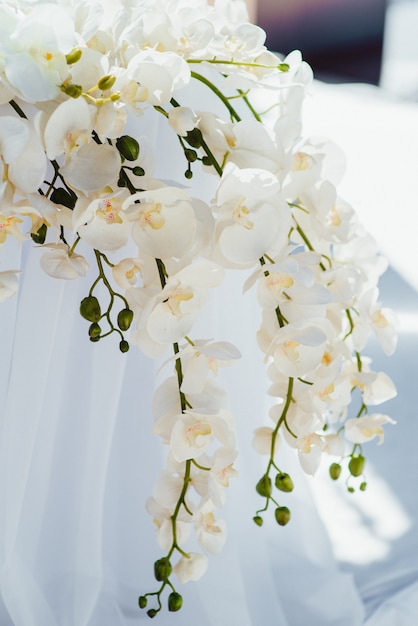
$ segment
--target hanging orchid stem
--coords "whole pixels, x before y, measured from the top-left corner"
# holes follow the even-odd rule
[[[208,79],[204,76],[193,71],[191,73],[192,77],[206,85],[219,99],[225,106],[228,110],[231,116],[231,119],[237,122],[241,121],[240,117],[234,108],[230,103],[228,98]],[[189,62],[193,62],[193,60],[189,60]]]
[[[310,251],[314,251],[314,248],[309,239],[303,230],[298,223],[294,220],[296,225],[296,229],[298,233],[304,242],[307,247]],[[324,271],[326,271],[326,268],[322,262],[319,263],[320,268]]]
[[[240,90],[238,90],[239,96],[241,97],[256,120],[257,121],[261,123],[262,121],[260,116],[254,108],[250,102],[247,96],[248,91],[245,93]]]
[[[73,244],[69,250],[68,252],[68,256],[71,257],[73,255],[74,251],[80,240],[81,239],[79,235],[77,235],[77,237]]]
[[[19,116],[20,117],[26,119],[28,119],[26,115],[19,105],[13,100],[13,99],[9,101],[9,103],[11,106]]]
[[[170,573],[171,567],[170,559],[175,552],[177,552],[187,559],[191,556],[178,545],[177,531],[177,525],[178,517],[182,508],[192,517],[193,513],[187,504],[186,499],[187,492],[189,488],[191,479],[191,469],[192,463],[201,470],[211,469],[202,467],[193,459],[186,459],[185,464],[182,489],[171,517],[172,536],[173,536],[171,547],[164,558],[166,562],[170,563]],[[177,381],[180,399],[181,410],[182,414],[187,410],[187,407],[192,408],[188,402],[181,388],[183,381],[183,376],[181,359],[179,355],[180,351],[178,341],[173,344],[173,350],[176,357],[175,362],[175,368],[177,376]],[[154,595],[157,597],[158,609],[151,609],[151,613],[147,613],[152,617],[162,609],[161,600],[161,596],[166,586],[169,586],[175,593],[175,589],[169,577],[167,575],[158,591],[146,594],[141,598],[146,598]],[[168,276],[164,263],[161,259],[155,258],[162,290],[164,289]],[[184,338],[193,346],[193,342],[187,337]]]
[[[217,65],[227,65],[239,67],[246,67],[264,69],[270,69],[274,70],[277,69],[283,72],[287,72],[289,69],[289,65],[286,63],[280,63],[276,65],[272,65],[262,64],[254,62],[240,62],[232,60],[208,59],[188,59],[188,64],[200,64],[205,63]]]
[[[281,427],[284,424],[291,434],[296,437],[290,430],[287,424],[287,415],[292,399],[294,382],[294,378],[289,377],[288,382],[288,386],[285,404],[280,417],[271,435],[270,455],[266,470],[263,479],[269,479],[271,469],[274,468],[280,472],[280,470],[274,460],[276,443],[278,434]],[[257,510],[256,515],[267,510],[269,505],[270,501],[279,506],[275,499],[271,496],[271,491],[265,496],[266,499],[264,508]]]

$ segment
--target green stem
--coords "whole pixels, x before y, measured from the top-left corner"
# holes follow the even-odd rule
[[[202,75],[193,71],[191,73],[192,77],[206,85],[222,102],[228,110],[231,116],[237,122],[241,121],[240,117],[234,108],[230,103],[228,99],[212,82]]]
[[[272,65],[262,64],[254,62],[242,62],[214,59],[189,59],[187,62],[190,64],[198,64],[205,63],[217,65],[230,65],[238,67],[248,67],[266,69],[278,69],[283,72],[288,71],[289,65],[285,63],[280,63],[276,65]]]

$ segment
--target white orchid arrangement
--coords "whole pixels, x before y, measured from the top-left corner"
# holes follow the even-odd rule
[[[171,372],[154,393],[154,431],[168,448],[167,467],[160,474],[146,508],[154,519],[162,556],[153,566],[158,589],[139,596],[139,606],[154,618],[168,593],[168,610],[179,611],[183,600],[173,581],[198,580],[206,571],[208,554],[221,552],[226,537],[225,522],[217,517],[230,481],[236,474],[235,422],[216,376],[218,368],[240,357],[239,349],[226,341],[195,338],[194,326],[209,296],[232,270],[256,296],[262,313],[257,339],[264,356],[274,405],[255,433],[253,447],[266,456],[265,472],[253,482],[262,502],[253,519],[260,527],[269,508],[279,525],[287,524],[291,510],[282,504],[281,493],[293,491],[293,479],[281,466],[278,451],[281,440],[296,450],[304,472],[314,475],[324,454],[331,455],[330,477],[337,480],[344,465],[348,490],[365,489],[363,444],[377,437],[383,442],[383,425],[394,420],[370,409],[395,395],[394,385],[385,373],[374,371],[363,350],[370,333],[374,333],[388,355],[396,348],[395,316],[378,303],[378,279],[386,267],[372,238],[363,230],[352,207],[337,195],[338,153],[330,143],[302,138],[301,109],[313,72],[296,51],[283,59],[265,49],[265,32],[249,22],[241,0],[218,0],[209,6],[205,0],[59,0],[55,1],[1,0],[0,5],[0,244],[6,251],[5,240],[31,237],[39,249],[40,265],[52,278],[88,280],[79,313],[87,320],[91,343],[115,336],[123,353],[133,344],[157,359],[173,349],[174,355],[164,365]],[[0,301],[18,291],[18,267],[0,271]],[[178,173],[176,184],[167,180],[164,167]],[[176,155],[174,164],[164,159],[167,147]],[[189,550],[193,532],[200,551]]]

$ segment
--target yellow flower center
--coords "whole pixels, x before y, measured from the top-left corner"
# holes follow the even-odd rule
[[[143,227],[148,226],[153,229],[157,230],[163,227],[165,223],[165,218],[161,215],[162,207],[161,203],[148,203],[145,208],[142,212],[140,217],[141,223]]]
[[[20,240],[22,237],[20,232],[17,227],[17,223],[22,223],[23,220],[16,217],[11,216],[7,217],[0,214],[0,243],[4,243],[6,240],[8,235],[13,235]]]
[[[211,434],[212,431],[210,427],[207,423],[199,422],[189,426],[186,431],[186,435],[189,442],[191,446],[197,446],[202,445],[201,437],[204,437]]]
[[[173,315],[177,316],[177,317],[181,316],[181,312],[180,308],[182,301],[187,301],[193,298],[193,292],[189,289],[178,289],[169,296],[167,303]]]
[[[253,228],[254,224],[249,218],[250,212],[244,204],[245,198],[241,198],[236,205],[233,211],[233,220],[244,228],[250,230]]]
[[[119,214],[120,210],[120,206],[118,206],[114,198],[107,198],[99,202],[99,208],[96,212],[96,215],[104,219],[107,224],[122,223],[122,219]]]

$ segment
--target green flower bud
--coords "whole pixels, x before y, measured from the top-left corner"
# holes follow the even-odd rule
[[[72,210],[74,209],[77,200],[77,196],[74,192],[70,192],[62,188],[56,188],[50,196],[50,200],[55,203],[63,205]]]
[[[284,506],[282,506],[275,509],[275,517],[276,521],[279,525],[284,526],[290,521],[291,514],[289,508]]]
[[[76,98],[80,97],[83,91],[83,90],[82,86],[78,85],[71,84],[67,85],[63,85],[61,86],[61,90],[67,95],[72,98]]]
[[[140,151],[139,142],[135,139],[127,135],[122,135],[116,142],[116,146],[121,155],[128,161],[134,161],[138,158]]]
[[[119,327],[122,331],[125,331],[129,329],[131,325],[133,318],[133,311],[127,308],[120,311],[117,318],[117,322]]]
[[[183,600],[181,595],[180,594],[176,592],[171,592],[168,598],[168,610],[172,612],[179,611],[182,607]]]
[[[191,180],[193,176],[193,172],[190,170],[186,170],[184,174],[185,178]]]
[[[202,164],[206,166],[212,166],[213,163],[211,158],[207,156],[203,156],[205,157],[202,157]]]
[[[284,492],[289,492],[293,491],[294,486],[291,477],[286,473],[283,472],[276,475],[275,484],[276,488]]]
[[[135,167],[134,167],[132,171],[135,176],[144,176],[145,174],[144,168],[137,166]]]
[[[94,322],[90,325],[89,330],[89,336],[91,340],[97,339],[97,341],[100,337],[101,332],[101,328],[99,324],[96,322]]]
[[[200,130],[196,128],[192,130],[187,132],[186,138],[185,138],[187,143],[193,148],[197,149],[201,147],[202,145],[202,134]]]
[[[329,472],[330,476],[333,480],[338,480],[341,474],[341,465],[337,463],[332,463],[329,468]]]
[[[116,76],[112,75],[105,75],[98,81],[97,85],[100,91],[105,91],[111,88],[114,84],[116,80]]]
[[[153,618],[157,615],[158,611],[155,609],[149,609],[147,612],[148,617]]]
[[[256,486],[256,490],[259,495],[266,497],[270,497],[272,492],[272,482],[270,478],[266,473],[258,482]]]
[[[361,491],[365,491],[367,487],[367,483],[366,482],[362,482],[359,487],[359,488]]]
[[[138,603],[140,608],[142,609],[146,607],[148,602],[146,596],[140,596],[138,599]]]
[[[99,302],[96,297],[92,296],[88,296],[81,301],[80,306],[80,313],[82,317],[91,322],[98,322],[101,317],[101,310]]]
[[[278,65],[278,69],[283,72],[285,72],[289,71],[290,67],[289,64],[285,63],[281,63]]]
[[[46,224],[42,224],[36,233],[31,233],[31,237],[34,242],[34,243],[42,245],[45,241],[47,233],[47,228]]]
[[[167,557],[163,557],[154,563],[154,576],[157,581],[166,581],[170,575],[172,571],[172,567],[170,562]]]
[[[365,463],[365,459],[362,455],[358,455],[360,456],[351,457],[348,467],[351,474],[351,475],[356,477],[360,476],[363,472],[364,467]]]
[[[119,344],[119,348],[122,353],[125,353],[129,351],[129,343],[125,340],[121,340]]]
[[[184,152],[187,161],[191,162],[195,162],[197,159],[197,154],[195,150],[189,149],[185,149]]]
[[[66,55],[66,61],[68,65],[71,65],[77,63],[80,59],[82,55],[82,50],[79,48],[74,48],[71,52]]]
[[[350,486],[349,487],[348,485],[347,490],[350,493],[354,493],[355,491],[354,487]]]
[[[261,516],[257,515],[253,517],[253,520],[256,524],[257,525],[261,527],[263,524],[263,518]]]

